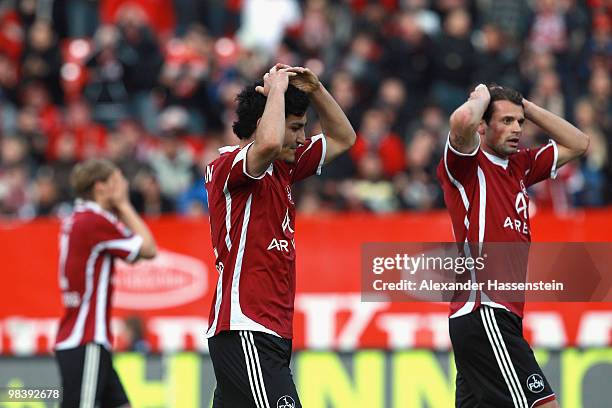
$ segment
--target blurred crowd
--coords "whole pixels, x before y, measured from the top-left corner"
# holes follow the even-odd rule
[[[538,207],[551,207],[564,214],[579,206],[600,206],[612,203],[612,106],[610,102],[612,62],[612,2],[608,0],[208,0],[0,0],[0,217],[25,219],[65,214],[72,207],[68,177],[75,162],[91,157],[107,157],[118,164],[131,182],[131,197],[138,211],[150,217],[172,212],[196,217],[208,211],[202,173],[206,164],[216,157],[219,146],[239,143],[231,130],[237,91],[259,77],[275,62],[307,66],[318,74],[348,116],[359,136],[352,150],[324,169],[322,176],[307,180],[293,192],[299,212],[428,210],[444,206],[435,173],[447,137],[449,114],[465,100],[476,83],[494,83],[514,87],[534,102],[571,121],[591,136],[590,149],[582,160],[564,167],[556,180],[539,185],[533,192]],[[547,137],[527,123],[521,144],[526,147],[546,143]],[[316,115],[309,115],[308,133],[319,132]]]

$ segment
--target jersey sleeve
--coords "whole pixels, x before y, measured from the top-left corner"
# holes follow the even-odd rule
[[[557,168],[558,148],[556,143],[553,139],[548,144],[534,149],[526,149],[524,153],[526,157],[524,161],[525,165],[525,182],[527,187],[549,178],[554,179],[557,174]]]
[[[444,151],[443,163],[446,174],[453,184],[457,182],[464,184],[471,178],[476,177],[477,159],[477,155],[480,149],[480,137],[478,137],[478,145],[473,152],[467,153],[461,153],[452,146],[450,140],[450,131],[449,133]]]
[[[128,262],[134,262],[138,255],[142,246],[143,240],[141,236],[133,234],[129,229],[119,222],[115,220],[111,220],[101,216],[96,224],[94,233],[97,241],[96,245],[99,246],[100,250],[122,259]]]
[[[306,178],[314,174],[320,175],[326,154],[327,144],[326,137],[321,133],[306,140],[306,142],[296,150],[296,159],[292,174],[292,182],[296,182]]]
[[[249,174],[247,170],[247,155],[249,148],[253,145],[253,141],[238,151],[233,157],[233,159],[229,169],[229,173],[227,179],[227,186],[229,190],[235,189],[242,186],[261,180],[266,174],[271,172],[272,164],[270,166],[266,171],[259,176],[256,177]]]

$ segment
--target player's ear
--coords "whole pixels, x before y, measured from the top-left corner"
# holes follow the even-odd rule
[[[478,132],[480,136],[484,136],[486,131],[487,125],[484,119],[481,119],[481,120],[477,129],[477,133]]]
[[[101,181],[95,181],[91,189],[91,198],[95,201],[96,196],[97,197],[101,195],[99,194],[104,194],[105,184]]]

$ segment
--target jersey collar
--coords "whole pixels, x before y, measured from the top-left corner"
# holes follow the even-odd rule
[[[218,149],[219,153],[222,154],[223,154],[235,151],[237,149],[241,147],[238,145],[234,145],[232,146],[225,146]]]
[[[501,167],[505,170],[507,170],[507,168],[509,161],[508,159],[503,159],[499,157],[482,150],[484,154],[492,163]]]
[[[97,203],[91,200],[77,199],[75,201],[75,212],[91,211],[98,214],[102,214],[112,219],[116,219],[116,216],[110,212],[104,209]]]

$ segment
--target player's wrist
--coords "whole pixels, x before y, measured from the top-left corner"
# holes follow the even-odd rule
[[[314,82],[312,85],[312,88],[309,93],[312,95],[321,94],[323,93],[323,87],[320,81],[317,80],[315,84]]]
[[[279,83],[280,82],[275,82],[270,85],[270,90],[268,95],[270,95],[273,93],[282,93],[284,94],[287,88],[287,84]]]
[[[531,102],[528,100],[523,98],[522,102],[525,116],[527,119],[531,119],[533,111],[536,106],[533,102]]]

